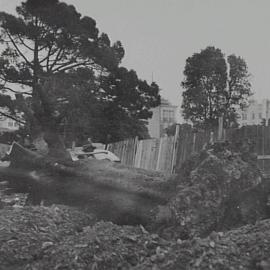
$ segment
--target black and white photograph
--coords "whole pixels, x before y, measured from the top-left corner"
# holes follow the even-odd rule
[[[270,0],[0,0],[0,270],[270,270]]]

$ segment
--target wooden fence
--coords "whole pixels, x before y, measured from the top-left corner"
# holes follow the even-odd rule
[[[136,153],[134,166],[140,168],[160,171],[171,172],[172,168],[172,156],[174,149],[174,137],[163,137],[165,138],[155,139],[142,140],[138,142],[137,152]]]
[[[234,142],[246,140],[245,141],[252,145],[253,149],[253,152],[257,154],[258,158],[258,164],[259,166],[266,175],[269,175],[270,171],[270,156],[269,158],[270,152],[270,126],[263,126],[259,125],[257,126],[253,125],[255,126],[246,126],[239,129],[234,129],[226,130],[225,133],[226,139]]]
[[[270,173],[270,126],[247,126],[240,128],[225,129],[221,132],[217,130],[211,131],[195,131],[190,125],[179,125],[175,136],[156,139],[150,139],[144,140],[132,139],[115,143],[109,145],[107,148],[121,158],[122,163],[127,165],[145,169],[162,171],[167,172],[173,172],[180,168],[181,164],[191,156],[195,152],[199,152],[206,143],[218,141],[219,139],[237,142],[237,141],[242,142],[245,140],[253,145],[254,151],[258,156],[258,164],[265,173]]]
[[[173,160],[175,148],[175,137],[173,136],[171,137],[165,137],[157,139],[138,140],[137,138],[123,141],[111,144],[108,145],[107,149],[112,152],[116,154],[121,160],[123,164],[140,168],[151,170],[156,170],[171,173],[173,168]]]
[[[111,151],[112,152],[120,158],[122,163],[129,166],[134,166],[135,162],[136,154],[138,146],[138,139],[136,138],[132,139],[130,139],[114,143],[110,144],[107,146],[107,150]]]

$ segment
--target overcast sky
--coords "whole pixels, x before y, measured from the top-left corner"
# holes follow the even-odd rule
[[[183,71],[186,58],[210,45],[220,48],[227,55],[233,53],[242,57],[246,60],[252,77],[253,90],[257,99],[270,98],[270,0],[264,0],[143,0],[65,0],[68,4],[73,4],[81,14],[94,18],[100,31],[107,33],[112,41],[120,40],[125,48],[126,54],[122,64],[128,68],[135,69],[141,78],[151,82],[152,76],[162,89],[161,94],[175,105],[179,105],[181,101],[181,94],[182,90],[180,84],[183,78]],[[16,6],[21,0],[0,0],[2,11],[14,12]]]

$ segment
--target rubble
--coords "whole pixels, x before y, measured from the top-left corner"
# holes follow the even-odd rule
[[[206,238],[196,238],[189,240],[179,242],[172,241],[166,252],[165,260],[161,263],[157,263],[154,269],[171,270],[177,269],[180,270],[207,270],[211,269],[216,270],[266,270],[270,269],[270,262],[269,258],[270,254],[270,219],[258,222],[254,225],[248,225],[225,233],[219,232],[213,232]],[[153,269],[153,263],[148,257],[142,264],[137,265],[134,269]]]
[[[44,206],[43,204],[34,206],[28,205],[27,194],[8,194],[0,191],[0,199],[2,203],[0,209],[0,269],[11,270],[41,270],[45,269],[86,270],[124,269],[142,270],[171,270],[175,269],[184,270],[198,269],[233,270],[239,269],[254,270],[265,270],[270,269],[270,237],[269,184],[262,179],[260,172],[247,156],[243,159],[242,154],[231,149],[227,145],[218,144],[213,147],[205,150],[184,165],[181,173],[167,182],[175,188],[175,195],[171,197],[168,204],[159,205],[153,226],[145,226],[139,223],[132,225],[118,225],[85,212],[80,208],[63,205]],[[123,168],[122,173],[134,174],[138,172]],[[149,175],[149,182],[154,178],[154,174]]]
[[[248,225],[225,233],[219,232],[212,232],[207,238],[195,238],[188,240],[175,239],[165,240],[157,234],[149,232],[142,226],[121,226],[108,222],[94,222],[93,218],[74,209],[63,206],[38,207],[12,208],[0,210],[0,269],[24,270],[63,269],[69,270],[104,269],[151,269],[170,270],[177,269],[182,270],[197,269],[234,270],[238,269],[255,270],[266,270],[269,265],[270,245],[270,220],[259,221],[254,225]]]
[[[53,206],[49,207],[39,206],[26,206],[22,208],[8,206],[0,210],[0,269],[26,269],[27,264],[36,260],[42,255],[45,250],[58,244],[60,240],[70,235],[75,235],[85,227],[93,224],[95,220],[94,217],[87,215],[69,207],[63,206]]]
[[[244,161],[239,153],[231,151],[227,145],[217,144],[209,149],[202,152],[190,161],[183,165],[183,173],[179,175],[173,180],[177,182],[177,189],[175,197],[171,199],[168,205],[168,211],[171,211],[171,218],[170,225],[173,221],[173,232],[175,236],[184,239],[191,238],[195,236],[206,236],[214,230],[225,230],[266,218],[269,212],[266,203],[267,194],[268,190],[265,188],[260,171],[248,160]],[[170,227],[165,229],[170,232]]]
[[[5,207],[7,206],[22,207],[26,205],[27,203],[28,198],[28,194],[26,193],[17,193],[12,191],[8,186],[9,185],[8,181],[0,181],[0,209]]]

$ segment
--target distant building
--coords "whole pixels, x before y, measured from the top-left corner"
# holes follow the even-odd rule
[[[154,108],[151,110],[153,113],[152,118],[148,120],[148,127],[149,135],[153,138],[159,138],[165,135],[165,129],[170,126],[177,122],[176,119],[177,106],[175,106],[169,103],[170,102],[162,98],[161,99],[161,103],[158,107]]]
[[[249,102],[249,106],[243,110],[239,112],[239,115],[238,122],[240,126],[251,125],[260,125],[262,122],[264,118],[265,120],[266,125],[270,125],[270,100],[266,99],[263,99],[261,103],[255,100],[250,100]]]
[[[0,133],[7,132],[11,132],[19,129],[19,125],[18,122],[14,121],[14,120],[2,115],[0,115]]]

